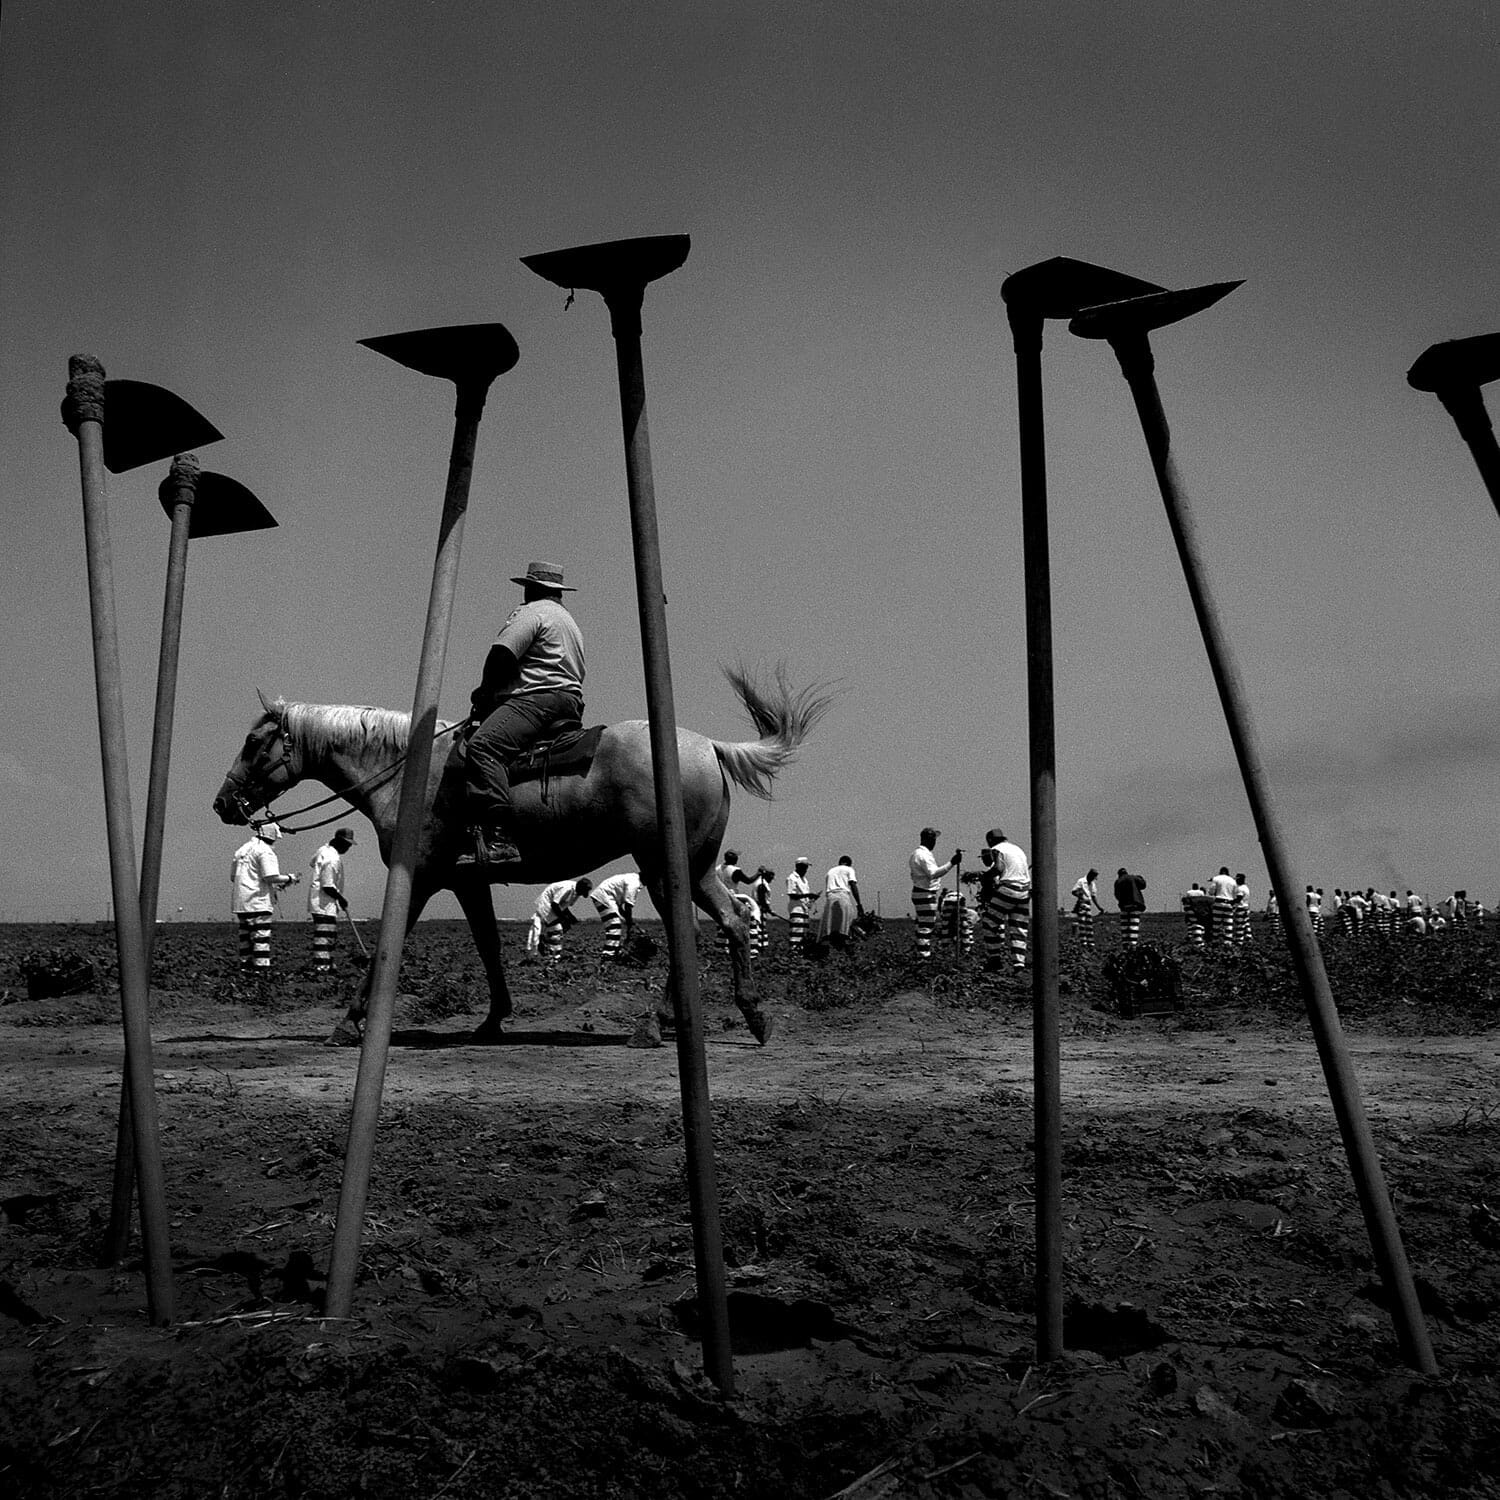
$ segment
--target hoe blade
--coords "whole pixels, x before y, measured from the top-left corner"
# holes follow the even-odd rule
[[[1044,319],[1070,319],[1083,308],[1164,291],[1159,285],[1099,266],[1065,257],[1055,257],[1034,264],[1006,277],[1001,286],[1001,296],[1008,306]]]
[[[198,474],[189,533],[190,539],[231,534],[276,527],[278,523],[258,498],[238,480],[214,472],[204,471]],[[170,476],[160,484],[158,493],[163,509],[170,515],[174,504],[176,487]]]
[[[184,399],[157,385],[129,380],[105,380],[105,420],[103,426],[103,456],[106,469],[117,474],[221,440],[224,435]]]
[[[1236,280],[1177,291],[1166,291],[1092,307],[1079,312],[1069,323],[1069,331],[1082,337],[1110,339],[1130,335],[1145,335],[1156,329],[1180,321],[1205,310],[1242,285],[1244,281]]]
[[[461,385],[489,385],[495,378],[513,368],[520,358],[517,344],[507,329],[498,322],[432,328],[359,340],[360,344],[408,368]]]
[[[1419,356],[1407,373],[1408,383],[1415,389],[1432,392],[1457,386],[1482,386],[1500,377],[1500,332],[1435,343]]]
[[[567,289],[586,288],[608,296],[617,291],[640,287],[681,267],[689,254],[690,237],[685,234],[636,238],[588,245],[522,257],[522,263],[541,277]]]

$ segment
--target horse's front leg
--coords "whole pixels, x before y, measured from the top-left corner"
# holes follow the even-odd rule
[[[459,881],[453,888],[467,919],[486,973],[489,993],[489,1008],[486,1018],[474,1032],[472,1039],[477,1042],[493,1043],[502,1040],[502,1024],[514,1011],[502,960],[500,941],[489,883],[477,881]]]
[[[668,943],[669,961],[666,983],[662,994],[656,998],[652,1007],[639,1017],[627,1045],[636,1048],[659,1048],[663,1041],[662,1033],[664,1028],[671,1028],[675,1022],[675,988],[677,981],[677,961]],[[664,891],[658,876],[646,866],[640,865],[642,881],[658,913],[665,914],[667,909]]]
[[[375,973],[373,956],[359,991],[343,1017],[326,1040],[326,1045],[341,1046],[360,1046]],[[413,885],[407,918],[405,936],[409,936],[427,902],[435,891],[430,881],[424,880],[419,873]]]

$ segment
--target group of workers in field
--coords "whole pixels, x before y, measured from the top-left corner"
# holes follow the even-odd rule
[[[1436,903],[1408,888],[1403,898],[1396,891],[1382,892],[1371,886],[1362,891],[1335,888],[1331,896],[1309,883],[1302,898],[1314,936],[1320,941],[1335,935],[1354,942],[1377,938],[1389,941],[1449,934],[1461,937],[1482,932],[1489,913],[1482,902],[1470,898],[1466,889]],[[1244,873],[1230,876],[1226,866],[1204,887],[1197,882],[1181,897],[1189,947],[1244,947],[1251,942],[1251,897]],[[1282,917],[1276,892],[1270,892],[1265,908],[1265,919],[1275,941],[1283,938]]]

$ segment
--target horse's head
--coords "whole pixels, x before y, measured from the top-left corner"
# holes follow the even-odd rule
[[[301,780],[301,770],[287,737],[284,722],[286,706],[284,699],[268,700],[262,691],[259,695],[265,711],[252,727],[239,754],[212,803],[213,811],[228,825],[248,824],[256,810],[267,807],[278,796]]]

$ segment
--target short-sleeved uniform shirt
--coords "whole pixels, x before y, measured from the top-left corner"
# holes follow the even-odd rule
[[[785,878],[789,910],[800,910],[805,911],[809,909],[811,897],[811,888],[805,876],[795,870]]]
[[[858,880],[854,867],[846,865],[838,865],[829,870],[825,883],[825,892],[830,893],[849,893],[853,883]]]
[[[342,857],[330,842],[319,848],[311,863],[311,878],[308,891],[308,911],[311,916],[336,917],[339,908],[337,902],[325,892],[325,887],[331,887],[341,893],[344,889],[344,871]]]
[[[938,862],[934,853],[924,845],[919,845],[909,857],[909,870],[912,888],[916,890],[930,891],[937,885],[942,875],[952,865],[943,865]]]
[[[539,896],[534,907],[535,914],[545,921],[558,919],[563,911],[567,910],[575,904],[579,896],[577,880],[564,880],[548,885]]]
[[[494,644],[507,648],[520,665],[519,680],[509,696],[521,696],[544,691],[581,690],[585,672],[581,631],[568,610],[555,599],[543,598],[522,604],[508,618]]]
[[[232,868],[232,910],[235,914],[274,911],[275,879],[280,876],[279,864],[272,845],[257,834],[235,851]]]
[[[1029,890],[1031,882],[1029,863],[1023,849],[1007,839],[993,846],[995,858],[994,870],[997,885],[1002,885]]]
[[[638,875],[628,871],[619,873],[604,880],[591,890],[591,899],[600,911],[613,910],[623,916],[626,911],[633,908],[641,887],[641,880]]]
[[[1233,901],[1236,889],[1236,883],[1230,875],[1220,874],[1211,878],[1209,886],[1210,894],[1214,899],[1224,901]]]

